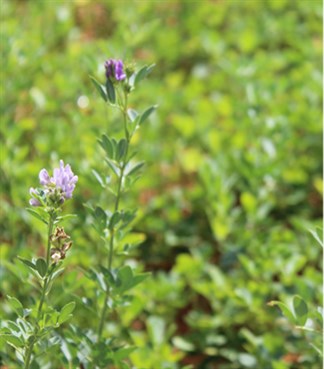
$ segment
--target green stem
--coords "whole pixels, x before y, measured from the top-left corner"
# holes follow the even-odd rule
[[[25,361],[25,369],[29,369],[31,356],[32,351],[34,343],[34,341],[33,339],[28,347]]]
[[[122,183],[127,162],[128,148],[130,141],[129,135],[127,131],[127,109],[128,97],[125,91],[124,110],[123,108],[124,125],[125,135],[127,142],[127,147],[123,157],[122,162],[120,174],[118,181],[116,199],[115,201],[114,212],[118,211],[119,207],[120,200],[122,192]],[[99,342],[101,338],[104,324],[107,311],[107,305],[109,297],[110,291],[109,285],[107,288],[105,295],[104,302],[101,314],[98,328],[98,332],[97,341]],[[109,245],[108,264],[108,268],[109,272],[111,271],[113,255],[114,243],[114,238],[115,234],[113,229],[111,233]]]
[[[52,272],[47,276],[48,271],[49,267],[50,256],[51,236],[53,231],[54,223],[54,218],[51,214],[48,226],[48,239],[47,248],[46,263],[47,267],[46,274],[47,275],[45,279],[42,288],[41,296],[37,312],[36,322],[31,341],[30,342],[27,347],[25,362],[25,369],[29,369],[31,361],[31,357],[35,343],[37,342],[37,335],[39,328],[39,322],[41,318],[42,308],[45,300],[47,288],[51,278]]]
[[[53,232],[54,222],[54,217],[51,213],[49,221],[48,234],[47,251],[46,258],[47,270],[48,270],[50,258],[50,254],[51,240],[51,236]]]

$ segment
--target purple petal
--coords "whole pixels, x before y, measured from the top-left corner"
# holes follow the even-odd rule
[[[63,201],[65,197],[67,199],[72,197],[72,194],[75,187],[75,183],[77,182],[78,178],[78,177],[74,175],[69,164],[68,163],[65,167],[63,160],[60,160],[60,168],[55,168],[54,170],[54,174],[52,180],[56,187],[57,188],[61,190],[63,194]]]
[[[108,78],[113,76],[114,72],[114,67],[115,61],[112,59],[110,59],[105,62],[106,73],[106,77]]]
[[[48,185],[50,183],[51,179],[46,169],[42,169],[39,174],[39,178],[41,186],[42,185]]]
[[[38,193],[36,189],[32,187],[31,187],[29,191],[30,195],[34,196],[32,195],[38,195]]]
[[[39,202],[40,201],[34,198],[33,198],[29,200],[29,204],[32,206],[36,207],[41,205],[41,203]]]
[[[118,60],[115,64],[115,76],[118,81],[122,80],[126,78],[126,75],[123,70],[123,62],[120,60]]]

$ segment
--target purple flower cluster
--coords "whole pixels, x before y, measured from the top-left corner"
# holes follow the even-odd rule
[[[106,76],[108,78],[114,78],[118,81],[124,80],[126,77],[124,70],[123,62],[120,60],[119,60],[110,59],[105,62]]]
[[[58,199],[58,203],[62,204],[66,199],[70,199],[72,195],[75,185],[79,178],[73,173],[69,164],[65,166],[63,160],[60,160],[60,167],[54,169],[53,177],[50,177],[46,169],[42,169],[39,174],[40,184],[45,188],[39,189],[30,188],[30,194],[32,197],[29,202],[31,206],[41,206],[40,195],[45,199],[49,198],[55,203]]]

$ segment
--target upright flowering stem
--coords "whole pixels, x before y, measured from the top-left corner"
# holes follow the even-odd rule
[[[51,238],[53,231],[54,224],[55,218],[51,214],[50,217],[48,225],[48,240],[47,245],[46,264],[47,268],[46,273],[46,277],[43,284],[42,288],[42,292],[40,301],[37,314],[37,319],[39,322],[40,316],[41,318],[42,307],[45,299],[47,287],[50,281],[50,278],[52,273],[49,273],[50,254],[51,244]]]
[[[145,66],[136,71],[132,64],[126,65],[125,70],[122,60],[110,59],[105,63],[106,73],[106,82],[104,86],[95,79],[91,78],[102,99],[110,106],[119,110],[122,115],[122,123],[120,129],[124,134],[122,138],[116,139],[104,133],[98,141],[105,153],[105,160],[108,166],[109,173],[113,179],[114,193],[114,203],[111,208],[106,210],[98,206],[94,208],[90,206],[92,212],[95,228],[105,242],[106,249],[108,247],[107,261],[105,266],[99,264],[99,268],[91,273],[90,278],[96,279],[102,292],[99,296],[101,303],[97,329],[97,339],[94,348],[93,357],[89,360],[99,368],[109,367],[113,364],[115,368],[127,367],[130,359],[125,357],[124,349],[132,351],[135,347],[124,347],[117,337],[106,338],[103,332],[108,313],[108,309],[112,309],[118,313],[118,307],[129,301],[128,291],[147,278],[148,273],[138,273],[127,263],[116,265],[117,250],[123,249],[123,254],[127,254],[128,250],[135,245],[126,241],[127,236],[131,231],[133,221],[136,217],[136,209],[122,208],[121,204],[122,196],[126,191],[131,189],[140,176],[140,171],[145,162],[133,161],[135,154],[130,147],[130,141],[137,130],[156,108],[156,106],[152,106],[140,113],[132,108],[128,108],[128,96],[148,74],[154,65]],[[96,177],[103,187],[109,186],[106,173],[95,173]]]
[[[42,288],[40,301],[38,306],[36,322],[33,334],[29,344],[27,348],[25,360],[25,369],[29,369],[30,365],[31,356],[33,351],[34,346],[37,340],[37,336],[39,329],[39,323],[42,317],[42,309],[45,299],[48,286],[52,273],[53,269],[49,272],[50,253],[51,243],[51,238],[53,230],[55,218],[52,214],[49,216],[48,229],[47,251],[46,258],[46,276],[43,283]]]
[[[122,158],[122,167],[121,165],[120,175],[118,179],[117,190],[114,208],[114,212],[118,212],[122,191],[122,186],[125,168],[127,163],[128,147],[130,143],[130,138],[127,131],[127,110],[128,96],[126,90],[124,93],[124,104],[122,113],[123,113],[125,136],[127,142],[127,146],[124,154]],[[99,322],[98,331],[97,341],[99,342],[101,338],[107,311],[107,307],[110,291],[110,289],[107,285],[104,301],[103,307],[101,313]],[[110,273],[112,265],[114,245],[114,241],[115,235],[114,231],[112,228],[109,242],[108,263],[107,267]]]
[[[59,168],[54,168],[53,177],[50,177],[46,169],[42,169],[39,174],[41,188],[31,188],[30,193],[32,197],[29,202],[36,210],[30,209],[30,213],[47,224],[48,229],[47,236],[46,259],[40,258],[35,262],[22,259],[24,263],[35,272],[36,270],[41,286],[41,293],[34,320],[32,324],[26,341],[24,355],[24,369],[29,369],[32,362],[32,355],[35,346],[40,339],[51,328],[57,327],[64,319],[59,320],[60,316],[58,316],[56,323],[45,322],[44,317],[43,308],[49,289],[50,284],[54,278],[54,273],[58,266],[58,262],[65,258],[66,253],[71,246],[72,242],[68,241],[69,237],[64,231],[63,227],[56,227],[54,232],[54,225],[59,222],[60,218],[58,215],[64,202],[72,197],[73,190],[78,179],[72,172],[70,165],[64,166],[64,162],[61,159]],[[37,208],[41,209],[37,212]],[[75,304],[74,302],[69,304]]]

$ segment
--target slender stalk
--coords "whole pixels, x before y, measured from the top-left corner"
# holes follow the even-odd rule
[[[54,218],[53,214],[50,214],[49,225],[48,230],[48,234],[47,251],[46,258],[47,270],[48,270],[50,258],[50,254],[51,240],[51,236],[53,232],[54,222],[55,219]]]
[[[130,141],[129,135],[127,131],[127,111],[128,97],[125,91],[124,107],[123,112],[125,136],[127,141],[127,147],[125,151],[124,155],[122,159],[122,164],[120,172],[120,175],[118,179],[116,199],[115,201],[114,212],[119,211],[119,205],[122,192],[122,184],[127,161],[128,148]],[[101,338],[104,324],[107,311],[107,305],[109,297],[110,289],[108,285],[106,290],[104,302],[101,314],[98,328],[98,332],[97,341],[99,342]],[[114,240],[115,234],[113,229],[110,236],[108,258],[108,268],[109,272],[111,271],[113,255],[114,244]]]
[[[37,335],[39,328],[39,322],[41,318],[42,312],[42,308],[45,300],[47,288],[51,278],[51,273],[48,275],[50,256],[51,236],[53,232],[54,222],[54,218],[51,214],[48,226],[48,240],[47,244],[46,265],[47,265],[46,276],[42,288],[41,296],[40,301],[38,306],[36,322],[32,337],[27,347],[25,362],[25,369],[29,369],[31,360],[31,356],[33,351],[34,346],[37,341]]]

